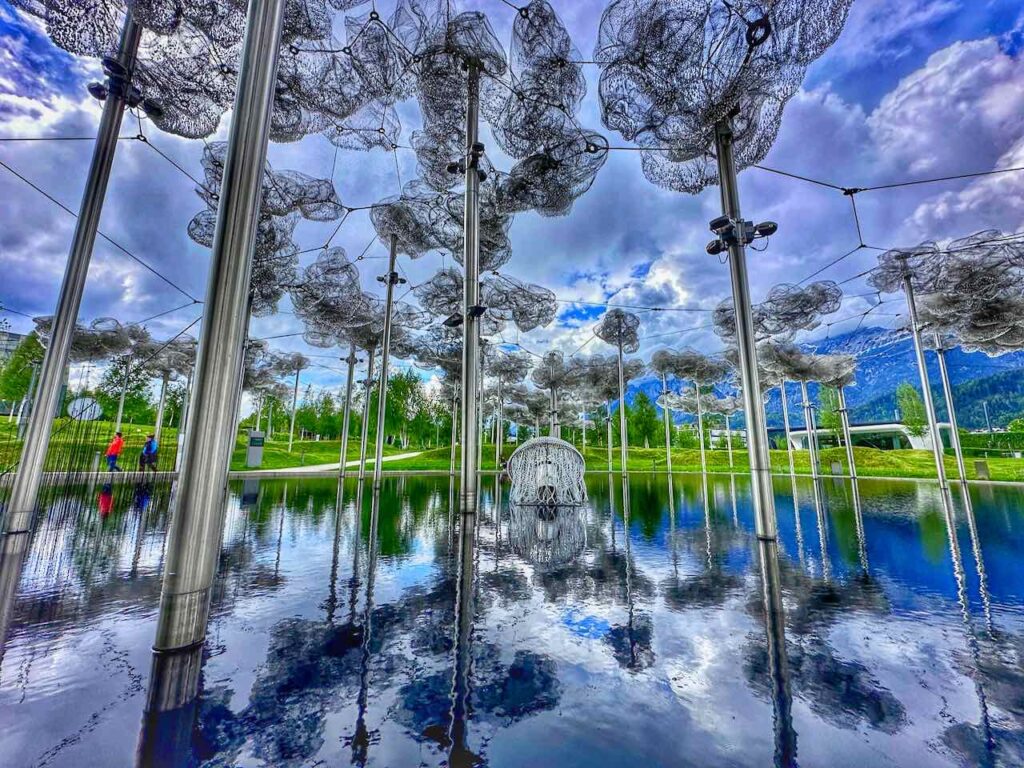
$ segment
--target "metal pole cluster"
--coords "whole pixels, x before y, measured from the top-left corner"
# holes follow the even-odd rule
[[[837,391],[839,410],[847,459],[849,476],[853,480],[857,479],[855,460],[853,449],[852,438],[850,426],[849,413],[846,401],[844,386],[838,386]]]

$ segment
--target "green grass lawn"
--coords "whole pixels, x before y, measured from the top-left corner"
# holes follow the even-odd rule
[[[63,418],[55,424],[46,469],[58,471],[91,469],[97,452],[102,455],[115,430],[112,422],[78,423]],[[858,475],[864,477],[935,478],[932,453],[922,450],[884,450],[856,447],[855,452]],[[337,463],[339,456],[340,440],[295,441],[292,452],[287,451],[287,435],[279,435],[265,444],[262,469],[279,469]],[[449,470],[449,449],[443,445],[412,458],[389,462],[385,466],[387,471]],[[126,443],[121,462],[123,469],[135,469],[145,437],[153,431],[152,425],[126,425],[122,426]],[[627,467],[631,471],[664,471],[666,466],[664,449],[630,447]],[[13,424],[0,418],[0,471],[15,464],[20,454],[20,442],[16,438]],[[995,480],[1024,482],[1024,459],[992,458],[987,460],[991,478]],[[165,428],[162,435],[158,469],[173,470],[177,429]],[[700,457],[698,449],[675,449],[671,460],[675,471],[700,471]],[[606,448],[588,446],[585,457],[589,471],[601,471],[607,468]],[[730,472],[728,451],[707,450],[708,469],[713,472]],[[822,465],[827,475],[833,462],[846,466],[845,449],[828,448],[821,451]],[[239,432],[230,468],[237,471],[245,470],[246,434]],[[781,474],[789,471],[786,451],[772,450],[771,455],[773,472]],[[810,474],[809,454],[805,451],[795,451],[794,456],[796,472]],[[484,444],[482,470],[494,470],[494,445]],[[738,449],[733,454],[735,471],[746,471],[748,467],[746,450]],[[385,444],[384,455],[417,451],[413,445],[406,449]],[[350,439],[348,449],[348,460],[358,460],[358,440]],[[955,458],[948,454],[945,458],[947,475],[956,478]],[[974,460],[967,457],[968,479],[976,479]],[[619,449],[613,449],[613,471],[619,471]],[[516,447],[507,445],[503,454],[506,459]]]
[[[882,450],[856,447],[854,451],[858,477],[877,477],[935,478],[936,474],[931,452],[922,450]],[[418,457],[387,463],[387,471],[449,470],[449,447],[422,452]],[[629,471],[665,471],[666,465],[664,449],[630,448],[627,465]],[[992,480],[1024,481],[1024,459],[988,459],[988,466]],[[700,471],[700,454],[698,449],[674,449],[672,456],[673,471]],[[600,471],[608,468],[606,448],[588,447],[585,455],[588,471]],[[728,452],[724,450],[707,450],[707,468],[713,472],[730,472]],[[846,472],[846,451],[840,447],[821,450],[821,461],[826,474],[831,474],[831,462],[840,462]],[[787,451],[773,450],[771,454],[772,469],[775,474],[789,473]],[[810,474],[809,454],[805,451],[795,451],[794,462],[797,473]],[[749,467],[746,450],[735,450],[733,456],[735,471],[747,471]],[[494,470],[493,445],[484,445],[483,470]],[[954,456],[945,456],[947,477],[956,478],[956,465]],[[967,460],[968,479],[977,479],[973,461]],[[613,451],[613,471],[620,471],[619,449]],[[507,458],[516,446],[507,446],[503,455]]]

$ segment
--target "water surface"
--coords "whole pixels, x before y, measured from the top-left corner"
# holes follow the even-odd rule
[[[52,502],[32,541],[0,669],[0,761],[7,766],[119,766],[124,765],[305,766],[349,764],[389,766],[765,766],[789,761],[808,766],[1024,765],[1024,524],[1018,488],[972,487],[968,505],[957,490],[950,519],[933,484],[914,482],[776,480],[781,595],[786,619],[781,668],[767,641],[765,603],[747,478],[647,475],[621,478],[588,476],[589,507],[552,521],[507,509],[507,489],[487,479],[471,542],[471,586],[459,578],[460,515],[447,477],[386,479],[380,499],[375,548],[370,548],[372,493],[349,479],[341,492],[332,480],[250,481],[233,485],[197,702],[167,718],[146,718],[169,489],[149,486],[80,489]]]

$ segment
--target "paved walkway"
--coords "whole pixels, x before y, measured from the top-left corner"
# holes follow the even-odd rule
[[[335,463],[263,470],[245,470],[245,474],[257,475],[261,473],[273,473],[277,474],[284,473],[310,473],[336,471],[340,468],[340,462]],[[382,463],[412,458],[420,455],[420,451],[397,454],[386,455],[382,458]],[[359,466],[359,461],[357,459],[346,462],[346,468]],[[374,457],[368,455],[366,463],[371,467],[374,463]]]

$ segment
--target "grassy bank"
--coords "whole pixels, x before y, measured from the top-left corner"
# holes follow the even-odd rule
[[[917,450],[883,450],[856,447],[854,453],[858,476],[875,477],[936,478],[932,452]],[[419,456],[387,463],[388,471],[449,470],[449,447],[422,452]],[[664,449],[630,448],[626,469],[633,471],[663,471],[667,468]],[[1024,481],[1024,459],[988,459],[991,480]],[[677,449],[672,452],[672,465],[674,471],[701,471],[700,454],[698,449]],[[710,450],[706,452],[708,470],[714,472],[729,472],[731,468],[727,450]],[[607,453],[605,448],[592,449],[588,447],[585,455],[588,471],[598,471],[608,468]],[[826,474],[831,473],[831,464],[838,461],[846,472],[845,449],[831,448],[821,451],[821,461]],[[771,451],[772,471],[783,475],[790,470],[786,451]],[[805,451],[795,451],[794,464],[797,473],[810,474],[809,454]],[[745,449],[733,453],[733,470],[747,471],[749,466]],[[493,446],[485,446],[482,470],[494,469]],[[947,455],[945,464],[948,476],[954,479],[957,475],[955,458]],[[967,462],[968,479],[977,479],[973,460]],[[613,471],[620,471],[619,450],[613,452]],[[510,446],[503,455],[507,458],[515,446]]]

